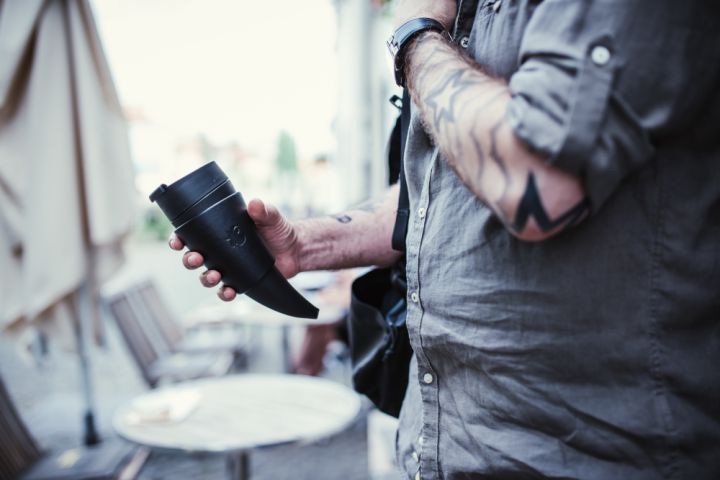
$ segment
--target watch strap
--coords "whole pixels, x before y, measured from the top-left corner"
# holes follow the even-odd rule
[[[396,83],[401,87],[405,87],[405,75],[404,71],[405,63],[405,56],[410,40],[422,32],[427,31],[437,31],[449,37],[449,34],[443,25],[435,19],[424,17],[409,20],[399,27],[390,38],[387,43],[388,48],[394,59],[394,71]]]

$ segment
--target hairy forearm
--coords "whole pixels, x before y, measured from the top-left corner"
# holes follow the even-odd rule
[[[420,111],[425,126],[448,162],[466,186],[494,211],[512,233],[525,240],[541,240],[579,221],[587,212],[588,204],[578,179],[548,165],[542,157],[532,152],[518,139],[505,119],[505,114],[511,95],[506,82],[488,75],[474,62],[437,33],[425,33],[408,50],[406,70],[410,92]]]
[[[380,200],[367,202],[345,212],[325,218],[317,218],[298,221],[295,225],[298,234],[300,271],[349,268],[361,266],[389,266],[399,258],[400,253],[392,249],[391,238],[396,215],[399,189],[394,185]]]

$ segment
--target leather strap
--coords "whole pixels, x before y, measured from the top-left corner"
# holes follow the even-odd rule
[[[410,110],[411,100],[406,88],[403,92],[401,116],[400,149],[399,164],[400,168],[399,173],[399,184],[400,188],[398,204],[397,214],[392,236],[392,249],[404,252],[406,249],[405,242],[407,234],[409,221],[409,200],[404,170],[404,163],[405,149],[410,120]]]
[[[394,70],[395,80],[398,86],[405,87],[405,56],[410,40],[420,33],[429,30],[440,32],[449,38],[449,34],[443,25],[438,21],[431,18],[422,17],[410,20],[399,27],[390,38],[387,42],[388,49],[394,58]]]

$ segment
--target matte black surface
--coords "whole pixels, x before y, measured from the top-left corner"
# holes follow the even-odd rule
[[[232,183],[228,180],[208,193],[208,194],[178,215],[172,221],[173,226],[179,228],[185,223],[226,198],[236,193],[236,191]]]
[[[203,255],[206,267],[220,272],[226,285],[232,287],[239,293],[244,293],[252,286],[257,284],[274,266],[274,259],[268,251],[255,231],[254,223],[247,212],[242,196],[238,192],[195,217],[176,230],[178,237],[191,249]]]
[[[283,285],[289,285],[287,281],[277,269],[273,266],[257,284],[245,292],[249,297],[261,304],[272,308],[277,311],[291,316],[303,318],[317,318],[319,312],[317,308],[306,300],[303,296],[291,287],[288,289]]]
[[[169,186],[162,184],[150,195],[150,200],[157,203],[168,218],[172,221],[183,212],[211,192],[217,187],[229,179],[215,162],[210,162],[173,183]]]
[[[227,177],[215,163],[211,162],[168,186],[163,184],[151,194],[150,200],[157,203],[176,228],[176,234],[191,250],[196,251],[204,257],[206,267],[220,272],[225,285],[234,288],[239,294],[244,293],[263,305],[286,315],[305,318],[317,318],[319,311],[293,288],[274,266],[274,259],[264,244],[249,214],[242,195],[237,192]]]

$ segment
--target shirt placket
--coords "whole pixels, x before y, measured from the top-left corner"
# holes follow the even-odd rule
[[[469,43],[469,37],[479,0],[460,0],[458,7],[458,13],[453,32],[453,40],[463,48],[467,48]]]
[[[419,253],[422,243],[430,201],[430,185],[438,155],[437,149],[433,156],[423,182],[421,191],[413,211],[407,239],[407,253],[408,319],[407,323],[418,365],[418,376],[422,405],[422,429],[416,442],[412,456],[418,467],[414,477],[415,480],[438,477],[438,453],[439,409],[438,394],[439,384],[437,375],[423,348],[422,324],[424,317],[419,261]]]

